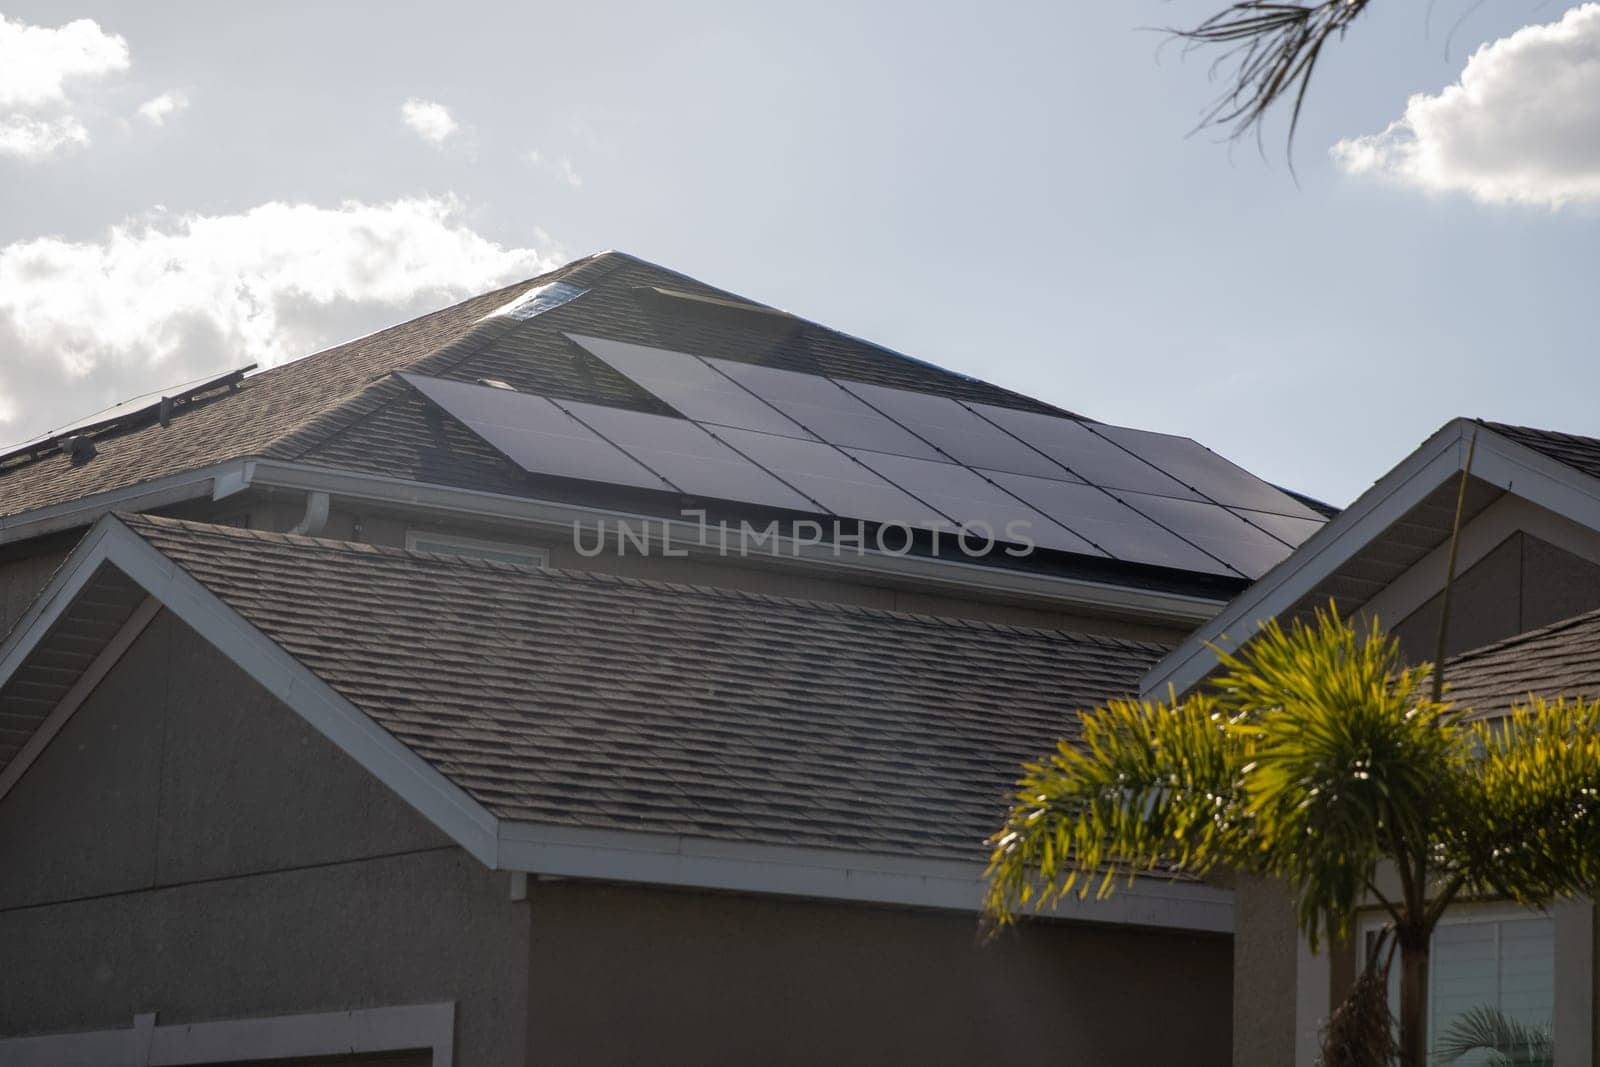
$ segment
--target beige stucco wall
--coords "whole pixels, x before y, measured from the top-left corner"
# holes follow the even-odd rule
[[[529,888],[532,913],[529,1062],[572,1064],[952,1064],[1217,1065],[1229,1062],[1231,955],[1227,936],[1136,930],[1101,924],[1034,923],[986,945],[973,915],[833,903],[544,881]]]

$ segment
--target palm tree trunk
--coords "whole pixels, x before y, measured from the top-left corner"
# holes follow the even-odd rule
[[[1429,958],[1429,939],[1425,933],[1420,936],[1414,933],[1399,938],[1401,972],[1399,1018],[1399,1042],[1402,1067],[1427,1067],[1427,1021]]]

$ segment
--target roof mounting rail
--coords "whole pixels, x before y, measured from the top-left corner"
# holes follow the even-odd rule
[[[85,462],[95,455],[91,435],[100,434],[149,419],[152,413],[161,426],[166,426],[176,412],[204,395],[223,388],[234,391],[246,373],[257,367],[252,363],[223,374],[181,383],[166,389],[134,397],[40,436],[0,450],[0,463],[21,458],[34,459],[58,452],[68,452],[76,463]]]

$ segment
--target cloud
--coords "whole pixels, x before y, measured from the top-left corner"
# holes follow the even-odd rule
[[[401,107],[401,116],[406,125],[424,140],[436,146],[441,145],[460,128],[446,107],[436,102],[411,97]]]
[[[349,201],[335,207],[272,202],[233,215],[189,215],[128,221],[94,241],[71,242],[45,236],[0,247],[0,442],[20,440],[127,397],[244,363],[275,364],[472,294],[551,268],[555,261],[530,248],[505,247],[478,234],[464,222],[462,205],[452,197],[426,197],[373,204]]]
[[[549,158],[544,156],[536,150],[529,150],[524,157],[531,163],[544,169],[574,188],[582,188],[583,180],[567,157]]]
[[[138,115],[146,121],[158,127],[164,125],[167,119],[176,113],[188,107],[189,103],[187,95],[181,92],[173,91],[161,94],[141,104],[137,110]]]
[[[1482,47],[1469,58],[1458,81],[1436,95],[1417,94],[1408,101],[1404,115],[1381,133],[1339,141],[1331,150],[1335,161],[1350,174],[1371,174],[1428,192],[1463,192],[1485,203],[1524,203],[1556,208],[1569,203],[1600,201],[1600,3],[1586,3],[1568,11],[1558,22],[1527,27]]]
[[[46,119],[34,118],[24,114],[0,114],[0,154],[7,154],[29,159],[41,158],[69,145],[86,144],[89,139],[87,130],[75,117],[67,116]]]
[[[93,20],[81,19],[54,28],[32,25],[0,15],[0,153],[28,159],[42,158],[66,146],[88,143],[88,131],[74,114],[67,87],[70,82],[100,77],[128,69],[130,63],[128,46],[121,36],[104,32]]]

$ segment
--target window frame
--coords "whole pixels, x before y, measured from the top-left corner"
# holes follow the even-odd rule
[[[1568,902],[1560,902],[1545,910],[1524,907],[1508,901],[1477,902],[1463,901],[1451,905],[1436,923],[1435,933],[1440,927],[1502,923],[1543,918],[1553,921],[1551,962],[1553,991],[1551,1028],[1558,1054],[1558,1064],[1562,1060],[1559,1050],[1563,1047],[1560,1004],[1563,967],[1561,911]],[[1369,946],[1373,938],[1391,919],[1386,911],[1376,909],[1362,913],[1357,923],[1356,962],[1358,973],[1366,965]],[[1436,991],[1437,954],[1430,942],[1428,985],[1430,999],[1425,1011],[1427,1046],[1431,1051],[1437,1038],[1432,999]],[[1397,949],[1391,981],[1395,982],[1399,963]],[[1496,937],[1498,953],[1500,934],[1497,929]],[[1580,906],[1593,908],[1586,900]]]

